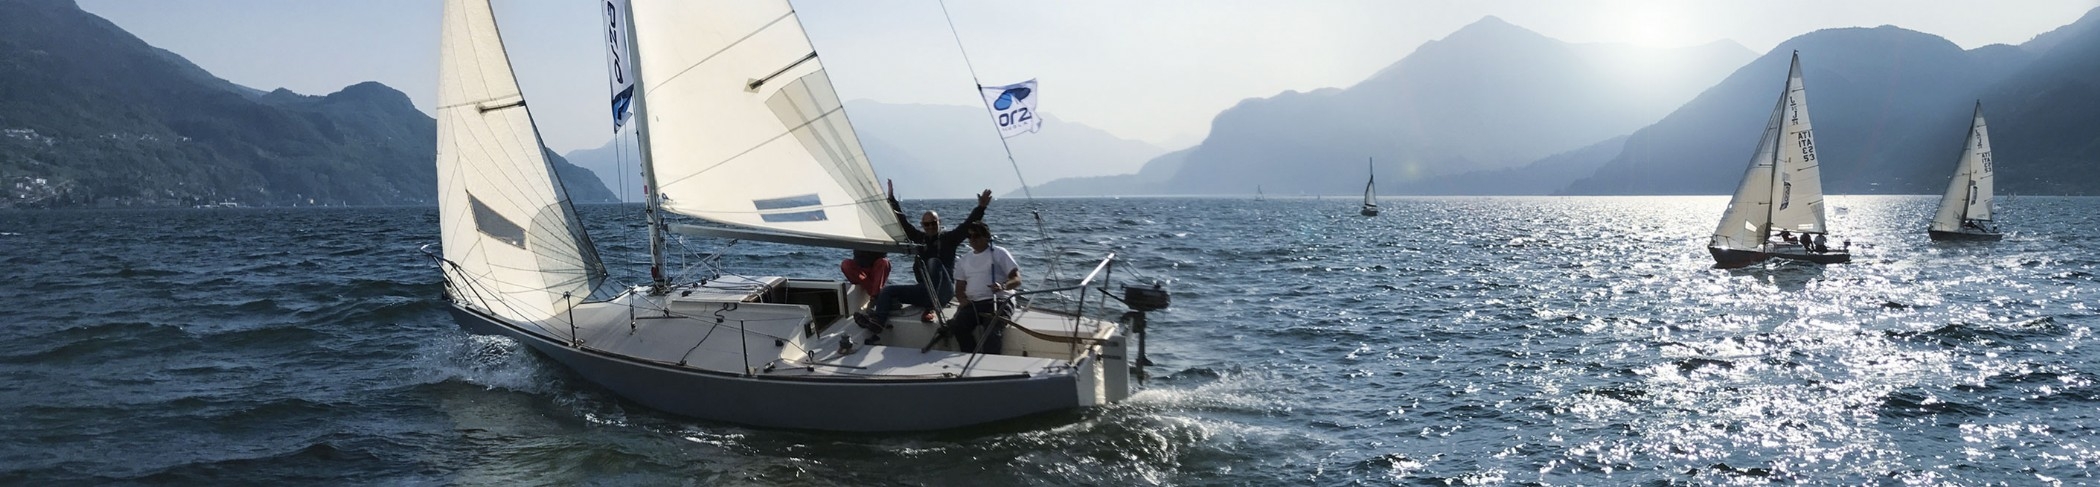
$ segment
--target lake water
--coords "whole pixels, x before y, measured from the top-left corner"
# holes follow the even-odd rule
[[[0,212],[0,484],[50,483],[903,485],[1766,484],[2088,484],[2100,466],[2100,357],[2092,349],[2100,275],[2100,198],[2023,197],[2001,203],[2004,242],[1933,244],[1924,236],[1934,197],[1831,197],[1831,228],[1854,245],[1854,263],[1824,267],[1794,263],[1715,271],[1703,247],[1726,201],[1716,196],[1599,198],[1388,198],[1383,217],[1358,218],[1353,200],[1100,199],[1039,201],[1040,232],[1021,199],[995,201],[990,221],[1035,283],[1057,254],[1068,278],[1111,249],[1125,259],[1118,281],[1166,280],[1175,308],[1152,316],[1152,381],[1127,403],[961,430],[897,435],[832,434],[758,429],[668,416],[619,399],[509,340],[465,334],[443,311],[440,275],[416,250],[438,240],[435,208],[278,209]],[[647,260],[636,206],[589,206],[581,209],[617,278],[634,283]],[[731,270],[831,277],[845,252],[742,242],[726,249]],[[906,202],[959,218],[968,201]],[[692,239],[674,247],[690,253],[724,250],[724,241]]]

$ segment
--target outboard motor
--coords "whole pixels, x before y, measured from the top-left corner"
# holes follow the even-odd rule
[[[1131,311],[1125,313],[1122,318],[1131,324],[1131,329],[1138,338],[1138,357],[1133,363],[1136,367],[1136,375],[1141,385],[1146,378],[1144,367],[1152,364],[1146,356],[1146,340],[1148,312],[1166,310],[1170,304],[1170,293],[1164,289],[1162,283],[1156,281],[1149,287],[1134,287],[1127,285],[1122,286],[1123,295],[1120,299]]]

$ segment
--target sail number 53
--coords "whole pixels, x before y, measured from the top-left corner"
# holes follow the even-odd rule
[[[1804,158],[1804,162],[1813,162],[1816,158],[1813,143],[1812,130],[1797,131],[1797,139],[1801,147],[1801,154]]]

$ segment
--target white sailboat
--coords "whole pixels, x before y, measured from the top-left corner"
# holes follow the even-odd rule
[[[871,299],[866,292],[837,278],[717,275],[676,283],[664,272],[662,211],[704,220],[710,225],[680,225],[680,231],[797,244],[901,252],[907,244],[836,95],[791,6],[785,1],[633,0],[606,22],[614,56],[635,61],[634,118],[648,191],[653,283],[626,287],[603,285],[608,277],[559,180],[554,178],[500,39],[489,0],[447,0],[443,19],[437,162],[440,184],[441,265],[452,316],[469,331],[510,337],[573,369],[578,375],[640,405],[680,415],[765,427],[839,431],[897,431],[951,428],[1118,401],[1132,392],[1125,328],[1118,322],[1087,318],[1087,309],[1047,310],[1020,301],[1003,338],[1003,354],[961,353],[946,345],[923,352],[920,343],[933,343],[938,326],[907,320],[886,331],[870,332],[852,324],[851,315]],[[1143,311],[1165,307],[1164,291],[1125,289],[1142,364]],[[1108,260],[1073,287],[1034,292],[1078,291],[1082,307],[1092,288],[1106,294]],[[897,346],[859,345],[872,333]]]
[[[1979,101],[1976,105],[1970,129],[1954,175],[1942,199],[1938,210],[1928,229],[1931,240],[1999,240],[2002,236],[1993,219],[1992,201],[1994,170],[1986,124]]]
[[[1380,212],[1379,208],[1375,200],[1375,166],[1373,161],[1367,158],[1367,166],[1370,170],[1370,175],[1367,182],[1360,215],[1365,216],[1378,216]]]
[[[1775,257],[1826,264],[1849,262],[1848,244],[1830,249],[1816,152],[1799,61],[1797,52],[1792,59],[1788,78],[1739,187],[1710,239],[1709,250],[1719,268],[1744,267]]]

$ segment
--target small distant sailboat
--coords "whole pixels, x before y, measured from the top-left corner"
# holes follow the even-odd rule
[[[1938,210],[1928,229],[1931,240],[1975,240],[1994,241],[2002,239],[2002,235],[1993,220],[1992,201],[1994,168],[1985,121],[1979,101],[1976,105],[1970,129],[1954,175],[1942,199]]]
[[[1849,262],[1848,244],[1834,250],[1828,247],[1819,168],[1798,56],[1795,52],[1786,84],[1773,111],[1741,184],[1711,238],[1709,248],[1718,268],[1736,268],[1755,264],[1774,257],[1825,264]],[[1774,231],[1778,231],[1779,241],[1771,241]]]
[[[1367,159],[1367,166],[1371,166],[1371,174],[1368,180],[1364,194],[1363,205],[1360,211],[1361,216],[1378,216],[1380,212],[1379,208],[1375,200],[1375,168],[1371,159]]]
[[[1260,185],[1257,185],[1257,190],[1256,201],[1265,201],[1265,194],[1262,189]]]

